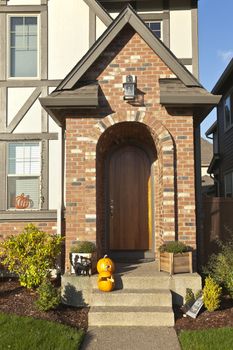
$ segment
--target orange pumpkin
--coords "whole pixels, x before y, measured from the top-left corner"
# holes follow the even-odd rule
[[[98,286],[99,290],[106,292],[108,292],[112,291],[115,286],[115,282],[113,277],[110,272],[106,271],[105,272],[101,272],[98,277]]]
[[[25,196],[23,192],[22,194],[16,197],[15,202],[15,208],[18,209],[24,209],[28,208],[30,203],[29,196]]]
[[[115,266],[112,260],[105,255],[103,259],[102,257],[98,262],[97,265],[97,269],[98,273],[105,272],[107,271],[111,273],[111,274],[114,273],[115,269]]]

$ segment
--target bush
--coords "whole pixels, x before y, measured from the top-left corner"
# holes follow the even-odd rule
[[[195,297],[193,292],[191,288],[186,288],[185,300],[185,304],[193,304],[195,300]]]
[[[176,254],[181,253],[183,253],[191,250],[191,248],[187,246],[182,242],[178,241],[169,241],[171,242],[164,243],[164,244],[160,246],[159,250],[161,251],[159,252],[168,252]]]
[[[217,254],[214,254],[211,256],[207,265],[203,270],[206,275],[210,275],[216,282],[224,287],[233,299],[233,267],[232,269],[233,263],[233,239],[225,243],[223,243],[220,241],[217,242],[221,251]]]
[[[209,276],[205,279],[205,285],[203,289],[203,302],[206,309],[211,312],[219,308],[220,304],[220,298],[222,289],[214,280],[214,279]]]
[[[39,310],[44,311],[46,311],[57,308],[58,305],[60,304],[61,300],[60,290],[57,290],[53,285],[49,279],[45,279],[40,286],[39,286],[37,290],[39,294],[39,297],[35,304]]]
[[[34,288],[41,284],[43,280],[48,274],[50,269],[55,268],[56,257],[60,253],[62,238],[57,236],[53,236],[40,230],[32,224],[26,226],[21,234],[12,236],[0,243],[0,251],[1,263],[8,268],[10,272],[16,273],[19,277],[20,284],[28,288]]]
[[[71,246],[71,250],[70,248],[71,253],[92,253],[96,251],[96,246],[93,242],[87,241],[75,241]]]

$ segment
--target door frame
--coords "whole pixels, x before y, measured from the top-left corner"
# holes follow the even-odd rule
[[[155,260],[155,207],[154,202],[155,196],[155,192],[154,169],[155,171],[154,163],[156,159],[152,151],[149,146],[138,141],[133,139],[128,139],[111,147],[107,154],[104,164],[104,208],[104,245],[107,249],[107,253],[109,253],[113,257],[121,259],[126,255],[130,253],[133,259],[138,260],[138,259],[147,260]],[[150,198],[151,206],[150,210],[151,214],[151,250],[143,251],[136,251],[132,250],[128,251],[127,250],[121,251],[110,251],[109,245],[110,247],[109,236],[110,238],[109,229],[110,204],[109,191],[109,167],[110,159],[113,153],[124,146],[134,146],[142,149],[147,155],[151,163],[150,171],[151,181],[151,189]],[[148,212],[148,225],[149,223],[149,210]]]

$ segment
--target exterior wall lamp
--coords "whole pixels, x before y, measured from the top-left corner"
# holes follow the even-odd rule
[[[136,77],[132,75],[128,75],[129,76],[126,76],[124,84],[123,82],[124,94],[124,100],[133,100],[135,99],[136,87]]]

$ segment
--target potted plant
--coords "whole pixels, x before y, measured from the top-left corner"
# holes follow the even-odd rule
[[[78,275],[90,275],[96,272],[97,256],[96,251],[96,247],[95,243],[88,241],[74,241],[71,245],[70,251],[70,255],[71,273]]]
[[[171,273],[169,274],[182,273],[188,272],[191,273],[193,272],[192,267],[192,248],[179,241],[173,241],[165,243],[159,247],[159,271],[165,271]]]

